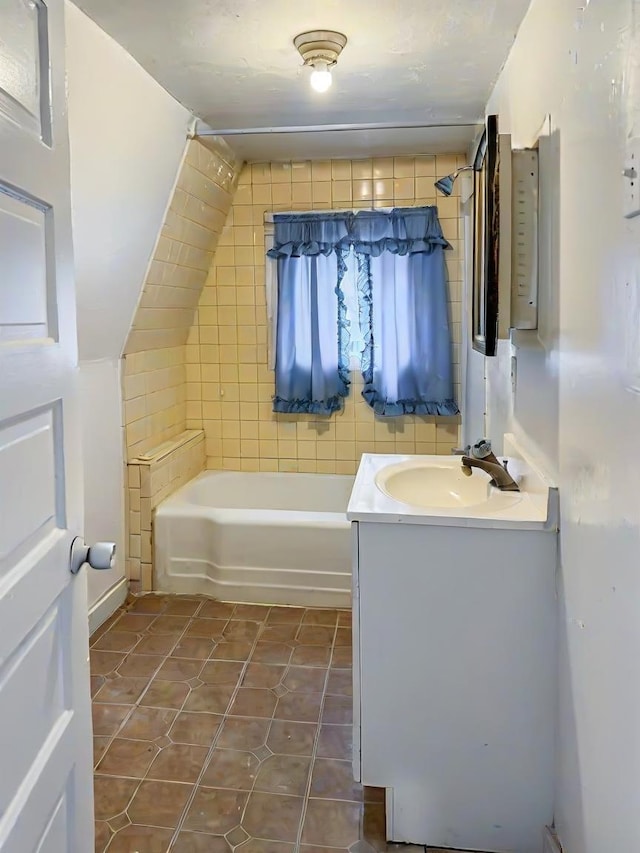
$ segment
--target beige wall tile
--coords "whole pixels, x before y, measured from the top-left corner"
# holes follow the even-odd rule
[[[264,214],[272,208],[301,210],[371,206],[374,198],[379,206],[435,204],[434,178],[456,167],[458,155],[434,157],[315,161],[252,165],[251,180],[242,174],[226,224],[228,244],[218,248],[204,287],[190,337],[192,353],[187,353],[188,365],[200,365],[200,377],[189,368],[189,401],[200,390],[206,445],[206,466],[228,470],[295,471],[326,473],[354,473],[362,452],[446,453],[457,444],[458,420],[427,418],[377,419],[361,398],[362,377],[354,374],[351,395],[343,412],[329,419],[275,415],[271,410],[273,376],[266,364],[265,264],[263,238]],[[455,195],[448,199],[438,198],[439,216],[455,250],[447,254],[455,360],[459,360],[462,264],[460,259],[459,198]],[[214,343],[211,334],[214,329],[219,333]]]

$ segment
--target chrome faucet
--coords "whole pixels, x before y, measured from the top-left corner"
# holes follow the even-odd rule
[[[492,452],[491,445],[488,440],[484,439],[475,444],[471,449],[471,455],[462,455],[462,471],[466,476],[471,476],[474,467],[484,471],[491,477],[491,484],[501,490],[506,491],[520,491],[519,487],[507,470],[507,464],[506,460],[501,464]]]

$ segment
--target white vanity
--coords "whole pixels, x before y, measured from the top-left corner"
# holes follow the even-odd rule
[[[520,482],[521,492],[503,493],[489,486],[489,478],[481,470],[463,478],[459,458],[364,455],[347,512],[353,528],[354,706],[354,774],[363,784],[387,788],[387,840],[449,848],[516,853],[542,853],[542,830],[553,818],[554,726],[556,707],[556,627],[555,582],[557,539],[557,492],[509,437],[506,447],[511,474]]]

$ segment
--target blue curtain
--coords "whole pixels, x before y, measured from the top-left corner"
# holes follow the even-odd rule
[[[274,411],[286,413],[311,413],[328,415],[340,409],[349,389],[348,326],[341,284],[345,269],[344,252],[348,250],[348,236],[349,214],[306,214],[294,216],[275,215],[274,247],[267,253],[278,261],[278,301],[277,318]]]
[[[455,415],[459,410],[453,396],[453,374],[446,274],[444,250],[451,247],[443,237],[435,206],[385,212],[361,211],[354,218],[351,235],[358,260],[358,284],[360,319],[365,339],[362,367],[364,382],[363,397],[378,415],[394,417],[406,414],[427,415]]]
[[[378,415],[395,417],[403,414],[452,415],[459,411],[454,398],[444,250],[450,246],[444,239],[435,206],[397,210],[275,216],[274,248],[268,254],[278,262],[278,308],[276,342],[276,390],[273,407],[275,412],[329,414],[341,408],[349,389],[349,332],[342,287],[347,252],[355,251],[358,264],[359,318],[365,341],[361,364],[365,383],[363,397]]]

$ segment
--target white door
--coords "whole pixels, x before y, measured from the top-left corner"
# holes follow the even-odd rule
[[[81,458],[78,403],[76,396],[77,349],[70,213],[69,165],[65,85],[63,0],[0,0],[0,852],[10,853],[90,853],[93,849],[93,813],[86,584],[86,568],[74,577],[69,570],[69,551],[74,535],[82,532]]]

